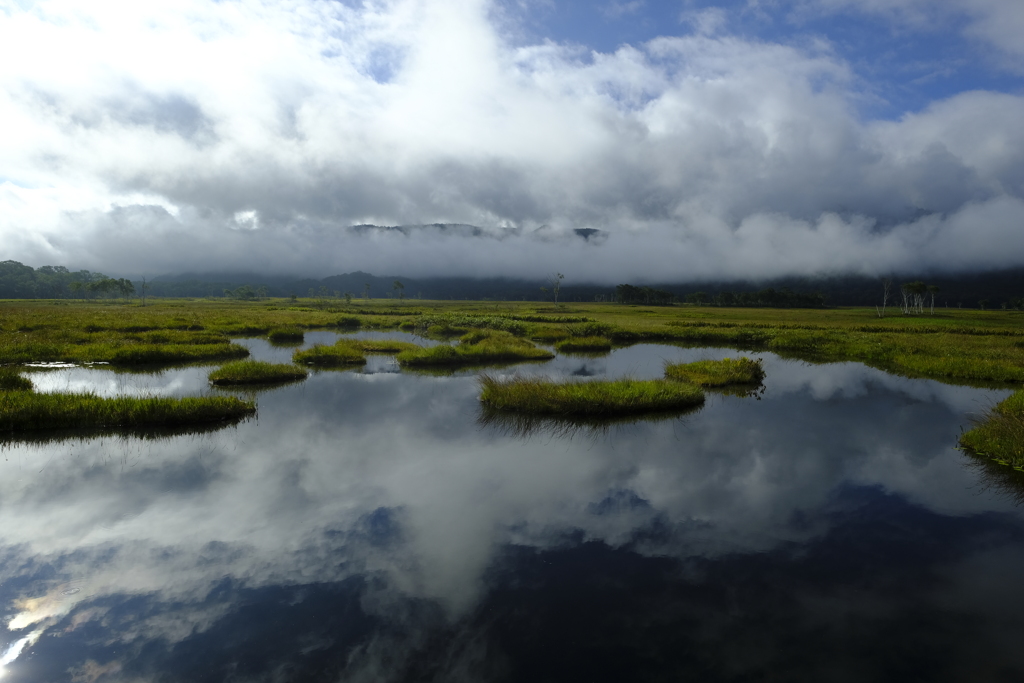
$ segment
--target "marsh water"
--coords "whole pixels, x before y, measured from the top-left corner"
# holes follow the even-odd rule
[[[757,396],[709,393],[706,406],[694,412],[606,426],[496,420],[481,413],[475,370],[438,375],[401,372],[391,357],[377,356],[363,369],[314,373],[304,382],[257,392],[258,418],[222,430],[179,435],[77,437],[5,444],[0,461],[0,681],[1010,681],[1024,678],[1024,517],[1011,486],[954,449],[961,427],[1010,392],[899,378],[855,363],[817,365],[761,354],[768,377]],[[38,391],[93,390],[103,394],[192,395],[216,392],[206,384],[207,366],[129,375],[95,367],[32,372]],[[663,363],[738,355],[735,351],[640,344],[602,357],[572,357],[490,371],[571,377],[660,377]],[[244,339],[256,358],[287,361],[292,349]],[[334,340],[331,333],[312,333],[305,344]]]

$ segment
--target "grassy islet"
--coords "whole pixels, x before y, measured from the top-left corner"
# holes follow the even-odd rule
[[[720,387],[739,384],[748,385],[760,384],[765,376],[761,361],[741,357],[736,359],[727,358],[719,360],[704,360],[690,363],[668,364],[665,368],[665,376],[670,379],[688,382],[704,387]]]
[[[608,417],[686,409],[702,405],[705,397],[702,390],[695,385],[665,380],[641,380],[629,379],[575,382],[557,382],[542,378],[516,376],[504,378],[483,374],[480,378],[481,390],[480,401],[490,409],[538,415],[588,417]]]
[[[484,365],[489,363],[517,361],[548,360],[554,357],[550,352],[536,347],[530,342],[505,331],[486,329],[470,330],[461,337],[458,345],[442,345],[403,351],[396,356],[399,364],[410,367],[437,366],[447,367],[465,365]]]
[[[350,365],[362,365],[366,363],[365,355],[359,345],[343,340],[333,345],[316,344],[308,349],[295,351],[292,357],[294,363],[326,367],[334,367]]]
[[[92,394],[54,393],[37,393],[29,391],[0,391],[0,432],[43,431],[47,430],[170,427],[241,419],[255,412],[255,403],[225,396],[172,398],[158,397],[102,397]]]
[[[265,384],[291,382],[305,379],[308,375],[307,371],[293,364],[275,364],[263,361],[243,360],[226,364],[210,373],[207,377],[212,384],[219,385]]]
[[[567,353],[578,352],[595,352],[610,351],[612,347],[611,341],[605,337],[599,336],[586,336],[582,337],[572,337],[556,342],[555,347],[558,351]]]
[[[961,435],[959,441],[960,446],[973,455],[986,457],[1000,464],[1024,471],[1024,389],[1015,393],[989,410],[985,418],[970,430]]]

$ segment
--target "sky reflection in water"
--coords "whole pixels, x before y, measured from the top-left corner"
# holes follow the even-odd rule
[[[217,432],[158,440],[117,437],[6,446],[0,464],[0,565],[6,680],[409,680],[647,680],[698,675],[702,681],[761,676],[783,680],[997,680],[1022,673],[1024,525],[1012,498],[993,490],[953,447],[962,424],[1007,393],[895,377],[857,364],[810,365],[763,354],[768,378],[762,400],[710,394],[703,410],[675,418],[577,431],[539,428],[519,437],[500,425],[482,425],[473,372],[440,377],[403,373],[386,356],[357,371],[313,373],[306,382],[259,393],[259,419]],[[737,356],[735,351],[639,345],[599,358],[571,358],[495,371],[584,376],[660,377],[663,362]],[[86,368],[33,374],[37,388],[185,395],[210,392],[203,367],[136,376]],[[292,349],[246,340],[258,358],[287,361]],[[333,341],[331,333],[311,333],[305,344]]]

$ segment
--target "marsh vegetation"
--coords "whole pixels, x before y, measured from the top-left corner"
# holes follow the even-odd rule
[[[347,341],[340,341],[334,345],[316,344],[308,349],[295,351],[292,358],[294,363],[326,367],[334,367],[350,365],[362,365],[366,363],[365,355],[360,347]]]
[[[602,381],[580,381],[566,382],[552,381],[545,378],[516,376],[502,377],[484,374],[480,378],[480,402],[489,409],[537,415],[584,417],[608,417],[690,409],[700,405],[705,401],[703,391],[695,385],[665,380],[644,380],[626,379]]]
[[[425,347],[405,342],[344,340],[295,352],[294,363],[324,367],[363,365],[370,353],[397,354],[398,363],[407,368],[448,368],[551,359],[553,354],[532,341],[554,343],[559,352],[607,351],[610,347],[653,342],[772,351],[783,356],[817,362],[856,361],[904,376],[932,378],[954,383],[1024,383],[1024,333],[1020,311],[935,310],[933,315],[877,317],[875,309],[782,309],[682,306],[643,307],[604,303],[540,305],[534,303],[349,301],[342,310],[325,310],[314,301],[269,299],[248,301],[151,300],[147,307],[110,302],[5,302],[0,323],[0,364],[61,361],[77,363],[104,362],[130,368],[246,358],[247,348],[232,342],[232,337],[266,336],[278,340],[297,340],[311,330],[406,330],[441,339],[461,338],[455,344]]]
[[[704,360],[682,364],[668,364],[665,368],[665,376],[670,379],[689,382],[702,387],[721,387],[733,385],[758,385],[766,377],[761,360],[752,360],[746,357],[741,357],[736,359],[727,358],[719,360]]]
[[[166,427],[239,420],[256,412],[255,403],[234,397],[218,396],[173,398],[155,397],[118,397],[108,398],[86,393],[38,393],[31,391],[2,391],[0,395],[0,432],[45,431],[49,430]]]
[[[605,337],[597,336],[587,336],[583,337],[572,337],[559,341],[555,344],[555,348],[560,352],[572,353],[575,352],[593,352],[610,351],[612,347],[611,341]]]
[[[0,368],[0,391],[31,391],[33,388],[33,383],[27,378],[22,376],[11,368]]]
[[[208,374],[208,380],[215,385],[268,384],[291,382],[305,379],[308,375],[307,371],[293,364],[275,364],[263,361],[243,360],[226,364]]]
[[[276,343],[301,343],[304,339],[304,330],[295,327],[273,328],[267,335],[269,340]]]
[[[496,362],[547,360],[555,357],[551,352],[538,348],[528,341],[505,331],[490,329],[477,329],[464,334],[457,345],[442,345],[431,347],[406,350],[397,355],[398,364],[411,367],[430,366],[483,365]]]
[[[1024,390],[1020,390],[996,405],[988,411],[984,418],[970,430],[962,434],[959,441],[961,447],[975,455],[985,457],[997,463],[1024,472]]]

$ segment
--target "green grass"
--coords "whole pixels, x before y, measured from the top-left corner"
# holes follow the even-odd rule
[[[272,342],[281,343],[285,343],[300,342],[304,341],[304,331],[298,328],[292,327],[286,328],[277,328],[270,330],[267,335],[268,339]]]
[[[480,401],[488,408],[501,411],[512,411],[527,414],[585,418],[610,417],[686,409],[701,405],[704,401],[704,392],[695,385],[664,380],[636,380],[630,379],[578,382],[556,382],[541,378],[514,377],[505,379],[483,374],[480,378],[481,390]]]
[[[682,364],[668,364],[665,368],[665,376],[669,379],[688,382],[704,387],[719,387],[742,384],[746,385],[759,384],[763,381],[765,374],[760,360],[754,360],[744,357],[736,359],[727,358],[720,360],[706,360]]]
[[[29,379],[22,376],[12,369],[8,368],[0,368],[0,391],[29,391],[33,390],[33,384]]]
[[[210,373],[208,378],[213,385],[264,384],[290,382],[305,379],[308,375],[308,371],[291,364],[273,364],[268,362],[249,360],[243,360],[226,364]]]
[[[605,337],[597,336],[587,336],[583,337],[573,337],[560,341],[555,344],[555,348],[561,352],[583,352],[610,351],[612,347],[611,341]]]
[[[970,430],[962,434],[959,440],[960,446],[972,455],[985,457],[999,464],[1008,466],[1020,471],[1024,471],[1024,390],[1020,390],[998,404],[988,412],[985,419]]]
[[[341,328],[353,329],[362,326],[362,320],[356,316],[341,316],[334,321],[334,326]]]
[[[255,412],[255,403],[232,397],[219,396],[175,398],[100,397],[93,394],[56,394],[13,391],[0,393],[0,432],[13,432],[68,429],[89,429],[169,427],[241,419]]]
[[[880,319],[873,308],[799,309],[724,308],[685,306],[643,307],[603,303],[568,303],[552,309],[528,302],[409,302],[391,305],[379,300],[328,303],[323,309],[302,298],[297,306],[281,300],[258,302],[153,299],[147,307],[106,302],[67,302],[59,307],[40,300],[0,301],[0,364],[46,361],[142,363],[169,363],[222,359],[223,353],[212,346],[227,347],[231,336],[263,336],[275,328],[334,330],[357,326],[365,329],[430,328],[443,336],[463,334],[474,328],[498,329],[519,337],[554,343],[575,337],[604,336],[617,345],[644,342],[664,342],[773,351],[783,356],[821,362],[856,361],[906,376],[932,378],[951,383],[1024,382],[1024,316],[1020,312],[937,309],[934,315],[905,316],[896,312]],[[127,350],[134,346],[177,346],[158,354],[146,349]],[[200,353],[188,353],[184,346],[204,347]]]
[[[406,351],[416,351],[424,347],[413,343],[403,341],[382,339],[384,340],[341,340],[347,343],[351,344],[365,353],[380,354],[396,354]]]
[[[168,344],[162,345],[138,344],[112,349],[110,353],[83,354],[83,360],[96,361],[107,361],[114,364],[127,365],[183,363],[246,357],[250,354],[249,349],[237,344],[183,345]]]
[[[472,330],[462,337],[459,344],[454,346],[444,345],[403,351],[396,356],[400,365],[411,367],[438,366],[483,365],[498,362],[545,360],[553,358],[553,354],[507,332],[494,330]]]
[[[350,365],[362,365],[366,363],[366,359],[361,348],[357,345],[346,340],[342,340],[333,345],[322,345],[318,344],[306,350],[296,351],[293,355],[293,362],[297,363],[325,367],[334,367]]]

